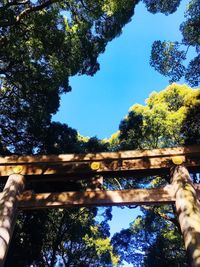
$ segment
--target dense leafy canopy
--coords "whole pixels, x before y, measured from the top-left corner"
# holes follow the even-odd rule
[[[116,0],[110,1],[83,1],[79,0],[69,1],[58,1],[54,0],[40,1],[0,1],[0,114],[0,125],[2,148],[18,154],[23,153],[34,153],[35,149],[39,152],[38,147],[38,143],[44,132],[55,126],[50,124],[51,115],[58,110],[60,94],[71,89],[68,83],[69,77],[78,74],[82,74],[93,75],[99,68],[98,55],[104,51],[107,43],[120,34],[123,26],[131,19],[137,1],[120,1]]]
[[[146,101],[146,106],[136,105],[131,107],[129,113],[120,124],[119,131],[112,139],[111,145],[118,143],[118,149],[148,149],[162,147],[171,147],[188,144],[200,144],[200,126],[199,122],[200,100],[200,90],[195,90],[185,85],[172,84],[159,93],[153,92]],[[121,259],[133,264],[133,266],[146,266],[150,267],[157,266],[188,266],[188,260],[184,249],[178,222],[176,217],[175,208],[172,204],[171,206],[142,207],[143,215],[137,218],[129,227],[114,235],[112,242],[114,249]],[[132,187],[139,187],[143,186],[148,187],[157,187],[165,185],[169,182],[169,177],[165,175],[161,176],[147,177],[143,179],[132,179]],[[193,181],[199,182],[198,176],[193,175]],[[125,184],[121,181],[121,185]]]
[[[92,75],[100,68],[97,59],[99,54],[104,52],[107,43],[121,33],[122,28],[131,18],[134,12],[134,7],[138,1],[120,1],[116,0],[108,1],[83,1],[79,0],[65,1],[47,0],[49,1],[0,1],[0,8],[0,99],[0,149],[2,154],[15,153],[19,154],[46,153],[47,149],[41,141],[47,132],[51,133],[55,126],[51,124],[51,115],[57,111],[59,107],[60,94],[71,89],[68,83],[69,77],[78,74],[85,74]],[[199,85],[199,56],[193,59],[186,68],[184,64],[186,52],[178,42],[165,42],[157,41],[153,44],[151,64],[164,75],[168,75],[174,80],[179,80],[183,75],[192,85]],[[190,1],[186,14],[186,21],[180,26],[183,34],[183,44],[187,46],[194,46],[198,55],[199,52],[199,1]],[[176,10],[181,1],[162,1],[158,0],[150,1],[144,0],[149,12],[161,12],[168,15]],[[51,149],[52,153],[56,153],[56,149]]]
[[[11,245],[7,259],[6,266],[14,267],[31,266],[49,266],[53,267],[56,263],[60,266],[92,266],[114,266],[118,263],[119,259],[114,253],[109,238],[109,231],[108,222],[111,218],[110,208],[105,209],[103,214],[103,221],[97,222],[95,219],[97,212],[96,208],[91,209],[83,208],[79,209],[78,208],[65,210],[60,209],[49,212],[26,212],[23,216],[21,215],[16,227],[13,241]]]
[[[198,86],[200,83],[200,14],[200,0],[191,0],[188,4],[185,13],[185,21],[181,23],[180,28],[182,35],[182,42],[172,41],[155,41],[152,46],[152,49],[150,63],[153,67],[163,75],[170,77],[171,81],[179,81],[183,76],[190,85],[194,86]],[[177,8],[180,2],[181,1],[152,1],[144,0],[147,6],[149,11],[153,13],[160,12],[167,14],[174,12]],[[187,57],[189,49],[193,51],[194,57],[191,59]]]
[[[165,13],[163,14],[167,15],[171,14],[176,11],[181,1],[182,0],[174,0],[170,1],[166,0],[143,0],[147,8],[147,10],[154,14],[158,12]]]
[[[143,149],[148,149],[160,147],[171,147],[184,144],[185,143],[192,143],[189,136],[194,136],[193,142],[195,144],[199,142],[200,131],[198,122],[199,118],[200,100],[200,94],[199,90],[194,90],[184,85],[172,84],[159,93],[153,92],[146,101],[146,105],[144,106],[137,104],[131,107],[128,116],[120,123],[118,136],[120,144],[120,149],[134,149],[138,148]],[[192,120],[194,127],[187,126],[187,122],[191,122]]]
[[[132,223],[128,229],[124,229],[119,233],[115,234],[112,239],[112,243],[115,250],[121,257],[129,263],[132,263],[134,267],[139,266],[153,267],[156,266],[188,266],[187,260],[180,233],[178,229],[174,225],[172,220],[163,219],[160,214],[164,216],[171,213],[173,217],[172,211],[167,206],[162,208],[162,213],[160,213],[161,207],[156,207],[152,209],[142,208],[143,214],[142,216],[138,216],[136,220]],[[157,213],[159,211],[158,215]]]

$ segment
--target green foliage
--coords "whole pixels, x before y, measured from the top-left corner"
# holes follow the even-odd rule
[[[11,1],[0,1],[0,136],[0,154],[7,155],[12,153],[19,154],[49,154],[94,152],[100,152],[109,150],[147,148],[178,145],[184,143],[193,143],[199,140],[199,91],[195,92],[190,88],[173,84],[163,92],[151,94],[146,106],[136,105],[132,107],[127,117],[120,125],[120,131],[112,137],[109,144],[94,137],[86,139],[80,137],[76,131],[64,124],[51,122],[51,117],[59,108],[60,95],[71,90],[68,80],[70,76],[78,74],[94,75],[99,68],[98,55],[104,51],[108,42],[120,34],[124,25],[129,22],[134,12],[134,8],[138,1],[126,0],[99,1],[85,0],[77,0],[61,1],[54,0],[40,1]],[[148,210],[144,209],[144,216],[137,219],[131,227],[117,234],[110,243],[108,222],[111,218],[110,209],[105,209],[104,217],[101,222],[96,221],[97,209],[77,209],[42,211],[21,213],[15,231],[7,259],[6,266],[12,267],[35,266],[54,266],[58,264],[62,266],[119,266],[124,258],[129,262],[149,264],[153,258],[157,259],[155,264],[163,262],[158,253],[163,253],[165,259],[172,265],[178,263],[184,266],[184,252],[177,253],[177,249],[182,246],[175,227],[175,218],[169,208],[158,207],[158,209]],[[170,75],[172,79],[178,79],[184,75],[191,84],[195,85],[199,84],[199,19],[198,15],[199,7],[199,1],[190,1],[186,15],[186,20],[181,26],[184,45],[196,47],[197,55],[189,64],[187,68],[183,66],[186,52],[180,51],[180,44],[171,42],[165,43],[158,42],[155,46],[154,60],[157,68],[165,75]],[[154,13],[159,12],[169,14],[175,11],[181,1],[149,1],[145,0],[148,10]],[[59,186],[68,190],[83,190],[82,184],[78,185],[70,181],[67,185],[59,184],[41,186],[40,190],[58,190]],[[108,180],[107,188],[130,188],[137,182],[133,179],[128,181],[118,177],[114,179],[115,185]],[[155,187],[163,183],[163,177],[151,178],[151,186]],[[168,223],[162,219],[162,215],[168,216]],[[166,250],[169,245],[172,249],[173,255]],[[147,256],[145,260],[141,251],[145,251]]]
[[[26,212],[20,219],[15,230],[14,239],[11,245],[5,266],[13,267],[11,266],[19,267],[32,265],[37,266],[55,266],[56,262],[60,266],[83,266],[87,267],[100,266],[105,266],[109,267],[117,265],[118,261],[118,258],[113,251],[110,241],[108,238],[108,226],[107,222],[110,218],[108,209],[105,209],[103,222],[98,223],[95,219],[97,212],[97,208],[90,209],[84,208],[79,209],[75,208],[66,210],[60,209],[49,212]]]
[[[146,266],[150,267],[159,266],[164,266],[169,267],[174,266],[188,266],[187,259],[180,233],[174,224],[175,219],[173,211],[170,207],[166,206],[160,206],[162,207],[148,208],[142,208],[143,212],[143,215],[138,217],[130,226],[128,229],[124,229],[119,233],[115,234],[112,239],[112,243],[116,253],[120,256],[121,260],[125,260],[129,263],[131,263],[135,266]]]
[[[183,63],[186,58],[186,54],[184,50],[180,50],[180,44],[177,42],[167,42],[155,41],[152,46],[152,50],[151,54],[150,65],[152,66],[163,75],[165,76],[169,76],[171,78],[170,82],[177,81],[185,74],[186,69]]]
[[[200,83],[200,44],[200,0],[191,0],[188,5],[186,9],[185,16],[185,21],[181,23],[180,28],[183,37],[181,42],[173,41],[155,41],[152,46],[151,56],[150,63],[153,67],[163,75],[171,78],[170,82],[178,81],[183,77],[192,86],[198,86]],[[160,12],[167,14],[169,14],[175,11],[179,5],[180,1],[162,1],[158,0],[152,1],[145,0],[148,10],[153,13]],[[195,54],[194,58],[190,59],[190,62],[187,58],[187,54],[190,47],[193,47],[195,50],[194,54]]]
[[[185,144],[189,145],[194,144],[200,144],[200,126],[199,122],[200,114],[200,90],[197,90],[193,96],[189,97],[186,103],[187,107],[187,112],[182,124],[181,131],[181,132],[183,135],[185,140]]]
[[[79,143],[77,131],[67,126],[67,125],[56,122],[52,122],[49,126],[45,131],[42,137],[42,140],[40,140],[40,150],[39,150],[40,154],[55,154],[74,153],[78,153],[80,149],[79,147],[80,145],[80,141]],[[39,149],[39,145],[38,148]]]
[[[68,80],[70,76],[81,74],[94,75],[99,68],[99,64],[97,60],[99,54],[104,52],[107,43],[120,34],[123,27],[131,18],[137,1],[122,1],[114,0],[105,2],[100,0],[96,1],[87,0],[81,1],[77,0],[67,1],[48,0],[44,2],[38,1],[16,1],[1,1],[0,6],[0,112],[0,132],[2,136],[1,141],[5,151],[9,151],[18,154],[30,154],[37,150],[44,131],[55,126],[50,126],[51,115],[58,110],[60,98],[60,94],[71,90]],[[57,151],[51,149],[53,153]]]
[[[88,153],[92,153],[103,152],[108,151],[108,143],[106,142],[104,142],[95,137],[90,137],[92,138],[89,138],[85,140],[81,139],[84,141],[80,142],[80,146],[82,147],[82,152]]]
[[[192,135],[197,139],[200,136],[198,120],[199,106],[199,90],[195,90],[185,85],[172,84],[159,93],[153,92],[147,100],[145,106],[139,105],[135,105],[131,107],[128,115],[120,124],[119,128],[120,132],[119,135],[120,149],[134,149],[138,148],[143,149],[148,149],[160,147],[169,147],[182,145],[186,142],[187,136]],[[187,122],[189,123],[189,113],[193,112],[192,120],[193,120],[196,127],[190,129],[189,125],[187,127]]]
[[[166,0],[143,0],[149,12],[154,13],[154,14],[160,12],[166,14],[164,15],[168,15],[175,12],[177,9],[181,1],[182,0],[174,0],[170,1]]]
[[[146,105],[135,105],[130,108],[129,113],[121,123],[119,127],[119,132],[116,136],[119,149],[146,149],[177,146],[188,144],[197,144],[200,140],[200,126],[199,122],[200,100],[200,90],[191,88],[185,85],[179,85],[174,83],[159,93],[153,91],[146,101]],[[183,244],[179,227],[175,212],[175,206],[168,206],[142,207],[143,215],[138,217],[128,229],[125,229],[113,236],[112,243],[115,251],[120,257],[120,261],[125,260],[135,266],[146,266],[150,267],[161,266],[188,266],[188,261]],[[140,179],[129,179],[129,186],[133,188],[137,185],[137,187],[156,188],[167,184],[169,181],[169,176],[161,175],[163,176],[147,177]],[[120,183],[126,188],[127,184],[126,179],[121,178]]]

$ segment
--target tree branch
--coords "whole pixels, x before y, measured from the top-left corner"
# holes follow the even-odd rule
[[[30,1],[29,0],[21,1],[13,0],[15,1],[9,2],[1,8],[6,9],[12,6],[19,5],[24,5],[30,3]]]
[[[59,0],[48,0],[43,3],[39,5],[35,6],[30,6],[22,11],[22,12],[13,18],[12,20],[0,21],[0,27],[4,27],[11,26],[18,24],[20,21],[31,13],[42,10],[47,7],[57,2],[59,2]],[[20,2],[15,1],[10,3],[9,3],[7,7],[6,8],[11,6],[19,4],[19,3],[24,4],[28,3],[30,1]],[[5,7],[6,6],[2,7],[5,8]]]
[[[153,209],[153,212],[158,215],[162,218],[173,223],[179,230],[180,227],[178,221],[175,217],[173,218],[165,214],[160,212],[160,211]]]
[[[16,18],[16,23],[20,22],[21,20],[29,14],[36,11],[39,11],[53,4],[53,3],[60,2],[57,0],[49,0],[47,1],[42,4],[37,6],[33,6],[26,9],[21,12]]]

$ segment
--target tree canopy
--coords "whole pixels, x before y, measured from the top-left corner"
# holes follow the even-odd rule
[[[94,75],[99,68],[98,55],[104,51],[107,43],[121,33],[122,28],[131,18],[134,12],[134,8],[137,2],[132,0],[126,1],[58,1],[54,0],[40,1],[14,1],[1,1],[0,7],[0,113],[1,143],[4,148],[4,152],[8,150],[15,153],[20,154],[20,148],[23,153],[33,153],[37,148],[37,144],[43,131],[52,127],[50,124],[51,115],[57,111],[59,106],[60,94],[71,90],[68,81],[69,77],[78,74]],[[32,142],[32,148],[28,151],[22,150],[21,147],[30,147],[30,142]]]
[[[57,263],[61,266],[97,266],[122,266],[123,259],[135,266],[158,266],[162,265],[167,266],[187,266],[187,260],[173,206],[147,207],[142,208],[143,215],[139,217],[129,227],[116,234],[110,240],[108,223],[111,218],[111,209],[104,209],[103,217],[99,220],[97,214],[97,208],[70,209],[34,212],[27,212],[20,215],[7,259],[6,266],[49,266],[53,266]],[[131,107],[128,114],[119,125],[119,131],[109,140],[103,142],[95,137],[91,138],[82,137],[74,130],[65,125],[53,122],[45,134],[40,136],[41,138],[38,144],[41,153],[47,153],[88,152],[95,152],[109,150],[115,150],[164,147],[183,145],[187,143],[195,143],[200,141],[199,112],[200,108],[200,90],[195,90],[185,85],[172,84],[159,93],[153,92],[146,101],[146,105],[135,105]],[[113,179],[105,178],[104,189],[122,189],[140,187],[158,187],[169,182],[168,176],[145,177],[141,179],[117,177]],[[81,180],[80,184],[69,183],[59,185],[67,190],[84,190],[86,185]],[[42,190],[52,190],[52,185],[42,185]],[[58,185],[53,184],[53,190],[59,190]],[[193,178],[198,179],[194,174]],[[195,127],[190,127],[191,123]]]
[[[51,116],[58,111],[60,98],[60,94],[71,90],[68,80],[70,76],[80,74],[94,75],[99,68],[98,55],[105,51],[107,43],[120,34],[124,25],[131,20],[136,5],[139,1],[124,0],[100,1],[81,0],[65,1],[48,0],[44,1],[1,1],[0,6],[0,119],[1,144],[0,148],[2,154],[10,153],[31,153],[40,152],[38,145],[42,135],[51,128]],[[183,75],[191,85],[199,85],[199,45],[198,41],[199,31],[199,1],[195,0],[188,5],[186,16],[186,21],[182,23],[181,28],[183,35],[183,42],[180,44],[176,42],[166,42],[156,41],[152,47],[151,64],[164,75],[168,75],[174,80],[179,80]],[[176,11],[181,1],[163,1],[157,0],[151,1],[143,0],[148,10],[153,13],[161,12],[168,15]],[[189,46],[196,49],[197,57],[190,61],[187,69],[183,63]],[[186,51],[179,50],[182,46],[186,47]]]
[[[200,126],[199,122],[200,100],[200,89],[193,89],[185,85],[179,85],[174,83],[170,85],[162,91],[158,92],[152,92],[146,101],[146,105],[135,105],[131,107],[128,114],[121,122],[117,134],[112,137],[111,144],[117,144],[118,149],[149,149],[163,147],[167,147],[182,146],[186,144],[199,144],[200,138]],[[150,267],[159,266],[188,266],[188,259],[184,248],[179,225],[176,215],[174,204],[166,206],[145,206],[141,208],[143,215],[138,217],[127,229],[123,229],[120,233],[116,233],[112,238],[112,242],[115,252],[119,255],[121,260],[125,260],[135,266],[146,266]],[[128,187],[143,187],[154,188],[166,185],[170,182],[168,175],[161,175],[157,176],[145,177],[139,179],[129,178]],[[127,179],[119,180],[121,186],[127,187]],[[199,182],[199,178],[195,174],[191,174],[194,182]]]
[[[97,208],[90,209],[86,208],[75,208],[71,209],[60,209],[49,212],[42,211],[34,212],[27,212],[21,215],[18,221],[7,259],[6,266],[13,267],[20,266],[48,266],[52,267],[56,265],[61,266],[86,266],[105,266],[109,267],[118,265],[119,258],[114,252],[109,237],[109,229],[108,222],[111,218],[110,208],[105,209],[102,215],[104,220],[98,222],[95,218],[97,214]]]
[[[185,16],[185,21],[182,22],[180,26],[180,30],[182,34],[182,40],[180,41],[175,40],[163,41],[158,40],[153,43],[152,47],[150,63],[153,67],[163,75],[168,76],[171,82],[179,81],[183,77],[192,86],[198,86],[200,83],[200,20],[200,0],[191,0],[186,7]],[[144,0],[149,11],[153,13],[161,12],[168,15],[176,11],[181,1],[180,0],[174,1],[164,1],[156,0],[154,1]],[[187,57],[189,49],[193,51],[193,59]]]
[[[120,149],[150,149],[160,147],[170,147],[183,145],[186,143],[192,143],[192,140],[189,141],[190,136],[195,136],[195,140],[193,139],[194,144],[199,143],[200,130],[199,132],[198,114],[200,106],[199,98],[200,96],[199,90],[195,90],[185,85],[180,85],[173,83],[161,92],[152,92],[146,102],[145,106],[136,104],[129,109],[129,113],[125,119],[121,121],[117,138],[119,137]],[[196,126],[195,128],[187,126],[188,121],[193,121]],[[195,113],[195,117],[190,115],[191,112]]]

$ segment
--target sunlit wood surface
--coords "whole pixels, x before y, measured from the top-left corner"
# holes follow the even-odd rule
[[[101,174],[116,175],[116,173],[126,175],[135,174],[144,175],[149,174],[149,175],[160,172],[167,172],[172,165],[172,158],[178,156],[180,157],[188,169],[199,168],[200,164],[200,146],[192,146],[188,147],[184,147],[147,150],[141,150],[117,152],[113,152],[90,154],[77,154],[55,155],[20,156],[0,157],[0,177],[6,177],[13,173],[15,167],[20,165],[22,168],[21,174],[26,175],[28,179],[41,179],[41,175],[43,179],[48,178],[50,179],[55,176],[64,178],[68,177],[73,178],[83,178],[90,177],[95,174]],[[95,162],[98,163],[98,168],[94,170],[90,165]]]
[[[78,207],[85,206],[107,206],[130,205],[142,205],[165,204],[175,203],[175,193],[172,185],[168,185],[162,188],[146,189],[114,190],[116,191],[96,191],[74,192],[48,193],[43,193],[35,194],[30,191],[24,193],[18,198],[19,204],[19,209],[31,209],[50,208],[54,208],[58,207],[62,208],[78,206]],[[200,197],[200,185],[196,184],[195,186],[197,193],[198,197]]]

